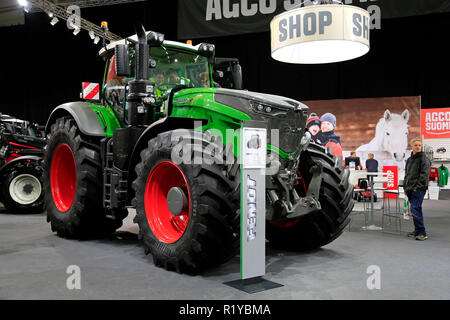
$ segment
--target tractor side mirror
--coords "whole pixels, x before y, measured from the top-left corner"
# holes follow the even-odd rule
[[[243,88],[242,73],[242,69],[240,64],[238,62],[237,64],[233,64],[232,68],[233,82],[234,80],[235,89],[241,90]]]
[[[128,45],[120,44],[116,45],[115,49],[116,65],[116,72],[117,76],[121,76],[130,77],[131,72],[130,67],[128,52]]]
[[[214,77],[221,78],[225,77],[224,76],[224,75],[223,71],[217,70],[215,71],[214,72]]]

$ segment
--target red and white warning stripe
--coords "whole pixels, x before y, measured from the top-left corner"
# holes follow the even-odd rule
[[[100,99],[99,90],[99,84],[97,83],[86,82],[82,82],[83,94],[83,99],[92,100],[98,100]]]

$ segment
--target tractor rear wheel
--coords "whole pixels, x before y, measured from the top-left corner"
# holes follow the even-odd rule
[[[322,179],[319,200],[322,209],[292,221],[284,223],[272,221],[268,221],[266,230],[267,238],[274,247],[295,251],[303,251],[315,249],[325,245],[331,242],[341,235],[345,227],[349,222],[348,214],[352,211],[354,204],[354,200],[352,199],[353,187],[348,180],[350,172],[342,167],[342,159],[333,155],[321,146],[315,144],[311,144],[302,156],[299,167],[299,171],[303,181],[295,188],[300,195],[305,195],[311,178],[311,174],[309,170],[314,164],[320,162],[323,167]]]
[[[100,151],[98,145],[87,137],[82,136],[74,120],[70,118],[59,118],[52,126],[45,150],[44,165],[44,184],[47,191],[45,197],[47,212],[47,221],[51,223],[52,231],[56,231],[59,236],[66,238],[75,238],[82,239],[103,236],[113,232],[122,225],[122,220],[126,217],[127,209],[112,211],[103,208],[102,195],[102,166],[100,158]]]
[[[132,183],[135,193],[136,215],[135,220],[138,224],[146,253],[152,254],[155,265],[172,271],[194,274],[200,271],[223,263],[235,255],[239,249],[239,199],[231,200],[230,195],[233,189],[233,182],[227,177],[225,163],[198,164],[193,159],[196,148],[212,144],[206,135],[194,138],[193,131],[184,130],[189,134],[181,139],[175,138],[176,131],[163,132],[148,142],[148,147],[141,152],[141,161],[136,167],[137,179]],[[174,156],[190,160],[182,162],[174,160]]]
[[[15,163],[11,168],[7,169],[3,176],[0,178],[2,182],[1,189],[1,194],[0,198],[2,202],[7,210],[16,213],[39,213],[43,211],[44,207],[43,176],[43,170],[40,164],[35,160],[23,160]]]

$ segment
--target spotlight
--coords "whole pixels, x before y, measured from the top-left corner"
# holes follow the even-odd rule
[[[53,27],[57,22],[58,24],[59,19],[57,17],[53,17],[53,18],[50,22],[50,23]]]
[[[92,40],[96,39],[95,38],[95,35],[93,31],[91,31],[93,30],[89,31],[89,35]]]
[[[100,39],[97,35],[96,37],[95,35],[94,44],[99,44],[97,43],[101,40]]]
[[[73,32],[74,35],[76,36],[80,31],[80,29],[79,28],[75,28]]]
[[[47,12],[47,13],[50,18],[54,18],[52,17],[54,16],[52,12]]]
[[[18,4],[23,7],[25,12],[28,13],[29,13],[29,11],[31,7],[31,6],[28,2],[27,0],[18,0]]]

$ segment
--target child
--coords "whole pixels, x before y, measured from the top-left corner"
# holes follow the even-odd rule
[[[319,118],[316,113],[311,113],[308,118],[308,119],[306,123],[306,129],[311,133],[313,141],[320,144],[322,143],[319,141],[317,141],[317,135],[320,131],[321,122]]]
[[[336,135],[334,131],[336,127],[336,117],[330,113],[326,113],[320,118],[321,124],[321,131],[318,135],[321,142],[327,148],[329,145],[332,149],[332,153],[336,156],[340,156],[343,160],[343,156],[341,144],[341,140],[340,136]]]

